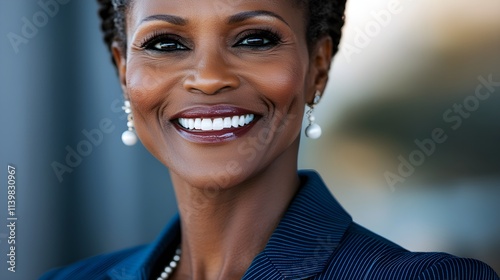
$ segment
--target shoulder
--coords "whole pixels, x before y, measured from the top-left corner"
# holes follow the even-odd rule
[[[40,280],[83,280],[92,279],[94,280],[109,279],[107,275],[112,268],[119,263],[128,258],[134,258],[136,255],[138,259],[142,256],[141,252],[145,249],[146,245],[144,245],[135,247],[114,252],[106,254],[99,255],[85,259],[61,268],[56,268],[42,275]]]
[[[457,257],[444,253],[433,253],[411,252],[380,236],[356,224],[352,223],[346,232],[339,246],[332,256],[326,269],[322,279],[363,279],[367,280],[378,279],[408,279],[425,280],[429,279],[456,280],[498,280],[496,273],[486,264],[477,260]]]
[[[476,280],[498,280],[499,278],[493,269],[486,264],[478,260],[466,258],[459,258],[451,255],[443,254],[445,256],[439,261],[434,263],[422,272],[419,275],[418,280],[445,279],[454,279],[461,280],[459,279]]]

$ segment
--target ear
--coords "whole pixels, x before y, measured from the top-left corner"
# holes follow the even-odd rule
[[[128,95],[126,89],[126,60],[125,55],[123,51],[118,42],[113,42],[111,46],[112,53],[118,72],[120,82],[125,99],[128,99]]]
[[[329,73],[330,68],[332,60],[332,48],[333,44],[330,36],[324,36],[316,42],[312,48],[310,58],[310,70],[311,78],[310,87],[307,93],[306,102],[311,105],[314,98],[315,91],[319,91],[323,93],[326,87],[328,81]]]

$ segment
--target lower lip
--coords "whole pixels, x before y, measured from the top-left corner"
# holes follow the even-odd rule
[[[189,141],[197,143],[207,144],[220,143],[235,140],[241,137],[245,134],[254,126],[258,119],[256,119],[249,124],[242,127],[234,128],[226,128],[221,130],[201,131],[194,131],[186,129],[176,122],[174,122],[174,126],[182,137]]]

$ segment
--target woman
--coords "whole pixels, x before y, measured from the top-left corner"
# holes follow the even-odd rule
[[[279,0],[226,1],[202,0],[197,1],[121,0],[113,1],[114,5],[109,1],[100,1],[105,37],[117,67],[126,102],[124,108],[129,115],[128,131],[123,134],[124,144],[134,144],[137,135],[146,148],[170,170],[180,212],[152,244],[92,258],[46,274],[41,279],[482,279],[499,279],[493,270],[480,261],[458,258],[444,253],[412,253],[357,225],[333,198],[317,174],[310,171],[297,172],[297,159],[304,105],[309,105],[307,135],[314,139],[322,133],[315,123],[312,112],[326,86],[331,59],[337,50],[343,19],[345,1]]]

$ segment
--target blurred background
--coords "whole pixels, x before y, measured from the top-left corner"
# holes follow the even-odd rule
[[[413,251],[446,251],[460,256],[480,259],[500,271],[500,138],[500,2],[495,0],[466,1],[462,0],[422,1],[400,0],[348,0],[347,19],[340,51],[335,58],[327,91],[316,111],[317,122],[322,126],[324,135],[318,140],[303,139],[300,157],[300,168],[317,169],[339,201],[358,223]],[[126,125],[120,88],[107,51],[101,39],[96,2],[59,0],[58,9],[47,12],[41,4],[51,0],[35,1],[0,1],[0,116],[2,131],[0,139],[0,224],[7,224],[7,164],[15,165],[17,174],[16,183],[16,273],[7,272],[8,227],[0,226],[0,279],[35,279],[46,270],[94,255],[148,242],[154,239],[176,210],[167,170],[140,145],[129,148],[121,143],[120,136]]]

